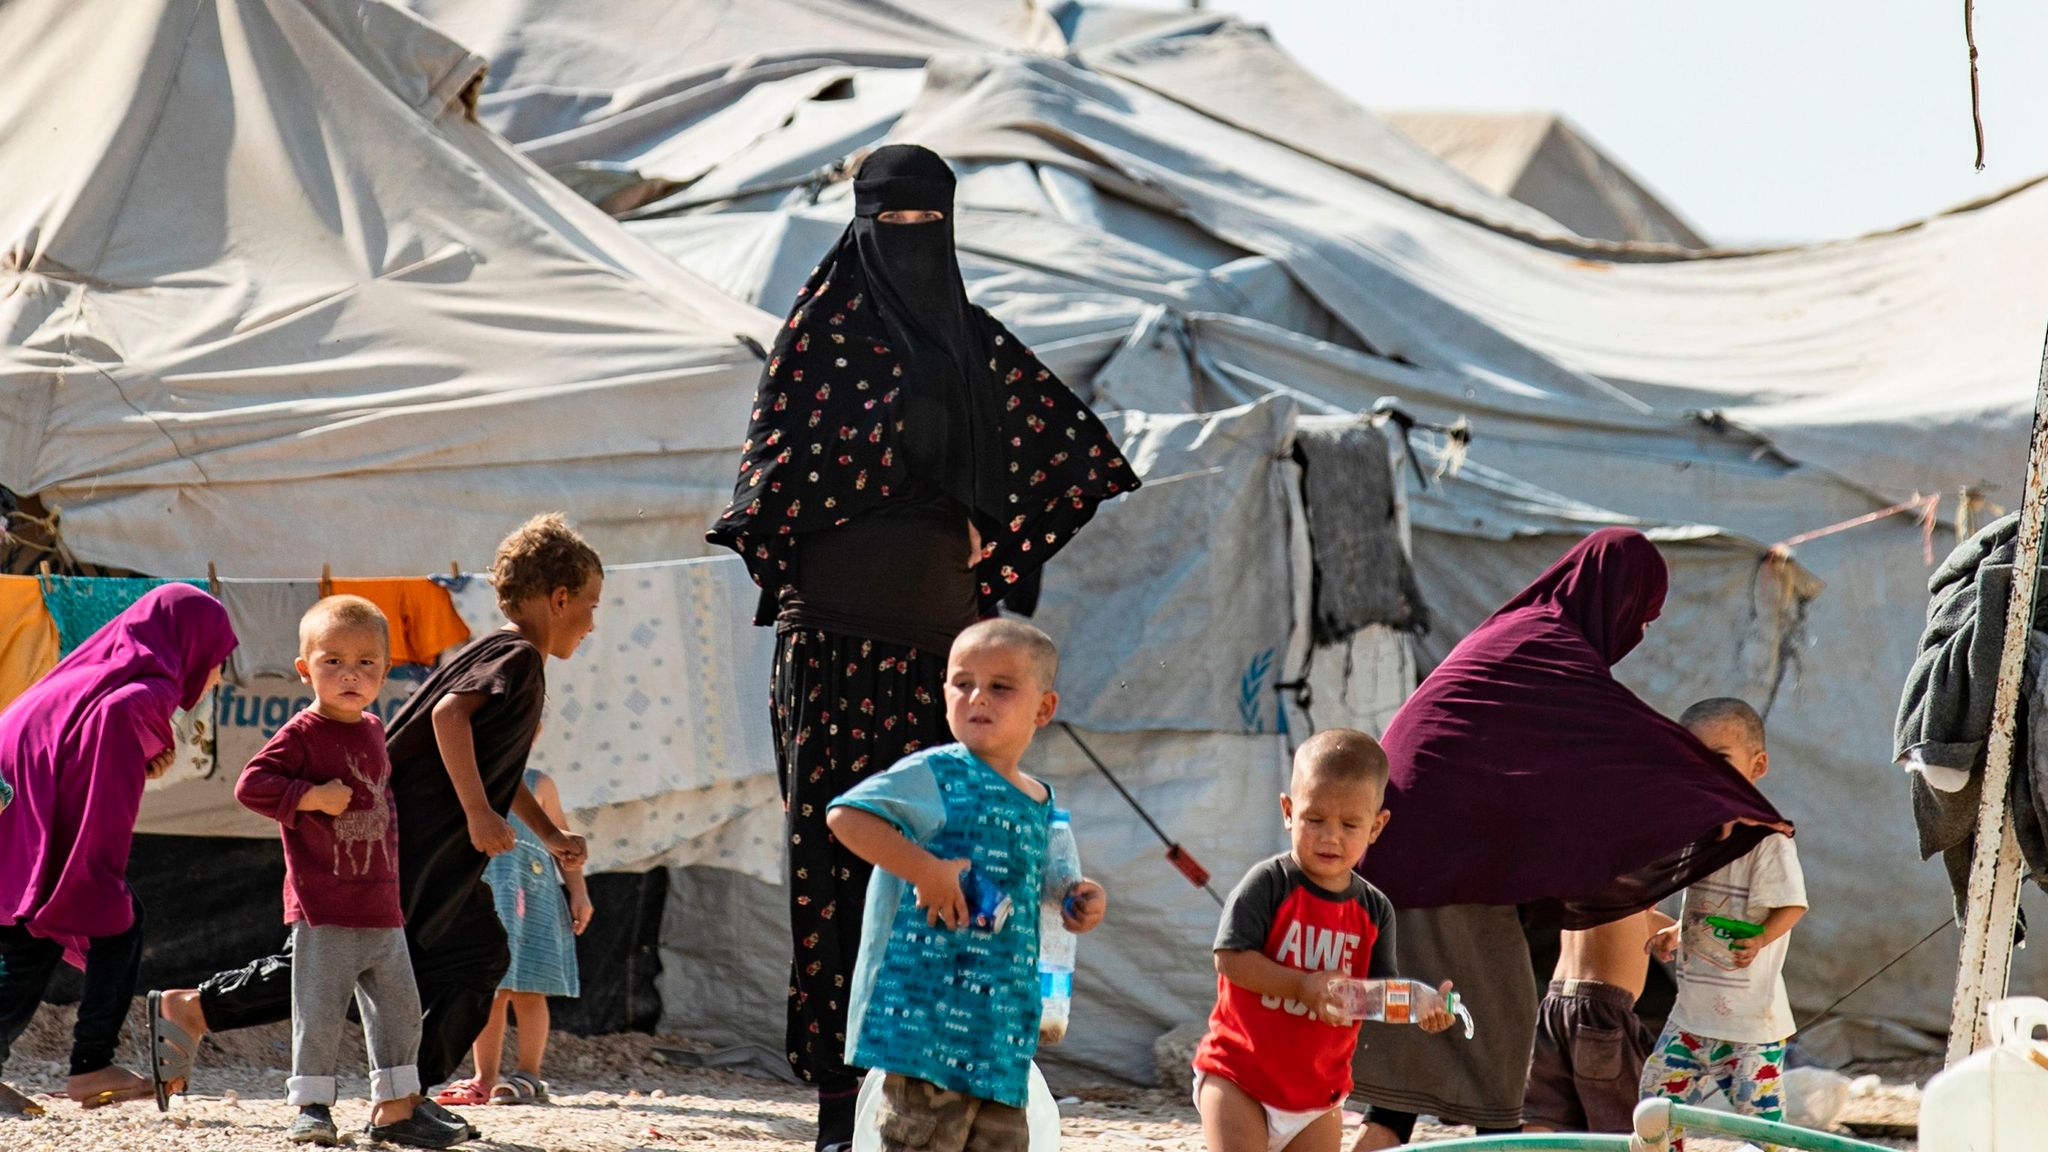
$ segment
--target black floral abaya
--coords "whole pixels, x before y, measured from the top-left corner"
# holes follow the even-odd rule
[[[951,247],[952,177],[938,158],[922,149],[891,147],[868,159],[856,185],[856,220],[805,284],[766,365],[731,505],[708,538],[740,553],[763,592],[756,623],[773,622],[784,587],[793,583],[800,536],[849,525],[894,496],[937,490],[973,519],[984,543],[974,571],[982,613],[991,614],[1087,523],[1100,503],[1139,484],[1101,422],[1010,331],[964,297]],[[786,801],[793,950],[788,1023],[788,1058],[826,1096],[856,1089],[856,1072],[844,1064],[847,996],[857,953],[868,867],[833,841],[823,821],[830,800],[913,750],[948,741],[941,690],[947,653],[785,623],[780,627],[772,694],[779,771]],[[942,222],[890,225],[876,217],[897,208],[945,212]]]

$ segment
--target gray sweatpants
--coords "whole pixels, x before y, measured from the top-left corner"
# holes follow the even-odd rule
[[[369,1057],[372,1101],[379,1103],[416,1094],[421,1089],[416,1064],[421,1032],[421,1007],[403,929],[313,926],[302,921],[292,924],[292,975],[293,1073],[287,1083],[290,1105],[333,1104],[338,1096],[335,1075],[339,1040],[346,1022],[346,1005],[353,994],[361,1015]]]

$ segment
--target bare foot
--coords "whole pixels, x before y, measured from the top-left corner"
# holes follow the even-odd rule
[[[1403,1143],[1393,1130],[1381,1124],[1369,1122],[1361,1126],[1350,1152],[1372,1152],[1399,1147]]]
[[[374,1105],[371,1116],[371,1124],[379,1126],[398,1123],[410,1118],[414,1113],[415,1106],[422,1097],[408,1096]]]
[[[197,1041],[205,1036],[208,1030],[203,1012],[200,1005],[200,994],[196,989],[165,990],[161,995],[162,1014],[167,1019],[177,1024]]]
[[[98,1107],[151,1097],[155,1094],[152,1081],[117,1065],[84,1074],[72,1076],[67,1081],[66,1094],[71,1100],[89,1108]]]
[[[200,1003],[200,994],[195,988],[162,991],[160,1003],[163,1017],[176,1024],[192,1037],[193,1049],[196,1055],[198,1043],[208,1032],[204,1015]],[[180,1077],[166,1082],[166,1091],[174,1095],[183,1094],[188,1086],[186,1078]]]

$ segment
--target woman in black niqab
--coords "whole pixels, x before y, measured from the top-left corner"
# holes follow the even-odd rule
[[[1103,425],[1024,345],[966,295],[953,245],[953,176],[939,156],[915,146],[889,146],[868,156],[855,181],[855,218],[803,287],[765,367],[732,501],[707,538],[740,553],[762,591],[755,622],[777,626],[772,717],[785,804],[793,952],[788,1007],[788,1059],[819,1092],[819,1149],[850,1141],[859,1072],[844,1063],[847,999],[858,949],[869,867],[832,840],[824,821],[831,800],[917,749],[947,742],[942,689],[947,650],[959,630],[1028,592],[1040,567],[1089,521],[1099,503],[1139,484]]]
[[[973,305],[967,299],[954,245],[953,175],[936,153],[911,145],[881,148],[863,164],[856,190],[856,216],[846,233],[879,313],[905,366],[903,445],[909,464],[984,525],[993,527],[1005,518],[1001,429],[1002,394]]]

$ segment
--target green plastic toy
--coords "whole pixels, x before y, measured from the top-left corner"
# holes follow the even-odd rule
[[[1705,923],[1713,930],[1715,935],[1724,940],[1733,940],[1753,938],[1762,934],[1765,929],[1762,925],[1738,919],[1718,916],[1706,916]]]

